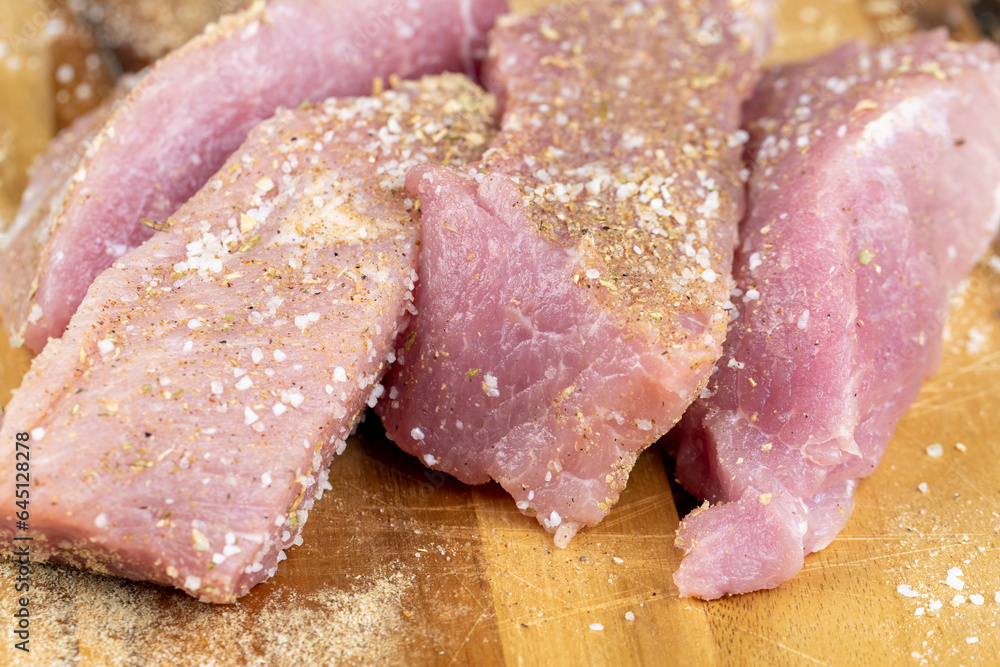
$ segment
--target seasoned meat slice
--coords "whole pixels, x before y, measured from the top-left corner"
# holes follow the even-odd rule
[[[875,471],[897,423],[937,365],[949,294],[974,266],[1000,225],[1000,129],[994,121],[1000,111],[1000,59],[994,45],[954,45],[940,31],[872,51],[855,43],[813,61],[769,71],[746,108],[753,168],[748,209],[735,262],[734,316],[723,357],[704,397],[693,405],[674,434],[678,477],[692,493],[715,504],[684,519],[676,541],[687,553],[675,578],[682,595],[711,598],[776,586],[799,572],[806,554],[826,547],[850,516],[857,481]]]
[[[482,161],[464,170],[422,166],[409,174],[407,184],[422,205],[422,247],[416,318],[403,340],[389,382],[391,399],[379,407],[390,438],[429,465],[471,484],[496,479],[512,495],[521,511],[536,518],[563,547],[582,526],[597,524],[617,500],[638,453],[668,431],[704,385],[725,339],[731,263],[743,201],[739,107],[756,80],[754,63],[764,44],[765,16],[750,12],[750,3],[704,2],[613,0],[552,7],[532,17],[504,20],[493,32],[485,79],[504,101],[502,130]]]
[[[286,547],[296,544],[314,497],[321,493],[331,458],[342,450],[359,413],[384,393],[379,381],[412,308],[417,236],[403,179],[408,168],[427,162],[461,165],[480,156],[491,136],[493,100],[461,74],[406,83],[377,97],[328,102],[311,109],[283,112],[257,127],[221,170],[146,243],[119,259],[96,280],[63,337],[46,346],[8,406],[0,433],[5,457],[0,478],[13,489],[15,432],[31,433],[31,551],[57,562],[178,587],[206,601],[229,602],[272,574]],[[8,546],[17,533],[14,505],[0,514],[0,539]]]
[[[274,0],[228,16],[177,51],[159,61],[106,122],[77,168],[59,172],[64,184],[56,198],[22,206],[12,230],[0,240],[0,308],[11,343],[24,343],[39,352],[50,337],[59,337],[96,275],[129,249],[149,238],[151,232],[139,223],[143,217],[162,222],[199,189],[241,143],[251,128],[281,107],[294,107],[307,100],[321,101],[332,95],[368,95],[375,77],[411,77],[448,70],[472,71],[485,42],[485,32],[505,6],[504,0],[427,0],[417,3],[389,3],[384,9],[346,0]]]

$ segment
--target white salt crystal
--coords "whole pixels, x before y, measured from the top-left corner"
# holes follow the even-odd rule
[[[960,578],[963,574],[961,568],[955,567],[948,570],[948,575],[945,584],[957,590],[962,590],[965,584]]]

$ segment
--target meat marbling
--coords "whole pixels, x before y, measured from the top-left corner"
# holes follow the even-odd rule
[[[253,126],[282,107],[295,107],[308,98],[319,101],[333,95],[359,95],[371,92],[373,78],[397,75],[407,78],[446,70],[471,72],[485,47],[485,32],[505,7],[505,0],[431,0],[372,3],[343,0],[275,0],[226,17],[180,49],[159,61],[104,125],[77,166],[48,175],[61,181],[55,198],[25,201],[10,232],[0,239],[0,308],[11,343],[40,351],[50,337],[59,337],[97,274],[125,252],[149,238],[151,232],[139,224],[143,216],[161,222],[192,196],[237,148]]]
[[[858,479],[873,473],[899,420],[939,362],[941,333],[950,292],[968,274],[997,231],[1000,213],[1000,58],[994,45],[959,46],[937,32],[873,51],[854,43],[810,62],[779,68],[766,74],[746,109],[753,169],[747,213],[734,266],[736,313],[721,361],[704,398],[694,403],[671,438],[676,449],[678,479],[697,496],[717,504],[689,515],[678,530],[677,544],[687,552],[674,578],[682,595],[709,598],[776,586],[801,570],[804,555],[827,546],[848,520]]]
[[[378,406],[389,437],[406,451],[468,483],[501,482],[523,513],[534,516],[564,547],[580,527],[600,522],[618,498],[638,453],[669,430],[705,383],[725,338],[731,262],[744,200],[738,108],[757,78],[754,64],[765,44],[767,3],[610,0],[551,7],[534,16],[504,19],[494,30],[484,79],[504,102],[502,130],[482,161],[461,172],[445,168],[418,168],[408,175],[407,187],[421,199],[422,223],[417,315],[399,350],[389,381],[390,400]]]
[[[31,553],[80,567],[178,587],[206,601],[229,602],[272,574],[286,547],[295,544],[314,497],[320,494],[331,458],[342,451],[357,414],[384,392],[378,381],[411,309],[417,235],[403,181],[407,168],[430,160],[461,166],[481,155],[492,135],[493,100],[461,74],[402,84],[378,97],[328,102],[311,110],[285,111],[256,128],[216,176],[149,241],[119,259],[95,281],[63,337],[46,346],[9,405],[0,432],[3,488],[13,489],[15,432],[31,433]],[[0,542],[9,548],[17,533],[12,503],[0,515]]]

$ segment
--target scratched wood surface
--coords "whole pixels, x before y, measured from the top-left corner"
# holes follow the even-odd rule
[[[981,264],[957,300],[947,325],[944,362],[900,426],[878,472],[859,486],[856,509],[844,532],[825,551],[808,557],[802,574],[775,590],[709,602],[679,599],[671,578],[681,555],[672,545],[679,512],[690,508],[690,501],[670,486],[670,462],[654,447],[640,457],[620,503],[602,524],[580,534],[566,550],[555,549],[549,536],[515,510],[496,485],[470,488],[430,471],[386,442],[374,420],[365,424],[330,471],[332,487],[312,512],[301,546],[293,549],[274,578],[231,607],[209,607],[174,591],[41,565],[34,567],[32,655],[28,658],[12,650],[13,568],[0,563],[0,664],[315,664],[332,659],[360,663],[452,664],[919,665],[995,665],[1000,651],[1000,372],[1000,257]],[[896,29],[883,2],[876,13],[859,0],[788,0],[782,6],[777,58],[787,60],[821,51],[852,34],[874,41]],[[27,360],[0,346],[0,392],[16,385]],[[944,584],[952,567],[962,568],[962,591]],[[943,456],[929,456],[927,446],[942,444]]]

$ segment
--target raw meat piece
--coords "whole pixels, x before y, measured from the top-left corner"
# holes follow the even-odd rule
[[[332,455],[341,452],[358,413],[384,393],[378,382],[411,307],[417,235],[403,183],[407,168],[431,160],[460,165],[480,156],[491,136],[492,100],[461,74],[409,83],[378,97],[329,102],[312,110],[285,111],[256,128],[218,174],[168,222],[169,228],[118,260],[96,280],[63,337],[46,346],[8,407],[0,434],[5,457],[0,473],[6,488],[13,488],[15,431],[31,432],[31,553],[80,567],[179,587],[206,601],[227,603],[273,573],[284,548],[296,543],[314,496],[320,494]],[[13,502],[0,517],[0,541],[9,546],[16,531]]]
[[[483,160],[464,174],[444,168],[418,168],[408,176],[407,187],[421,198],[422,244],[416,317],[392,371],[390,401],[380,405],[388,436],[406,451],[470,484],[498,480],[526,515],[533,515],[564,547],[581,526],[597,524],[617,500],[637,455],[672,426],[703,386],[724,341],[731,262],[743,200],[739,105],[755,81],[754,59],[762,39],[757,16],[738,10],[719,21],[729,4],[613,0],[552,7],[533,17],[505,20],[494,31],[485,78],[505,102],[502,131]]]
[[[159,62],[109,119],[77,169],[60,175],[67,182],[60,197],[34,208],[22,206],[13,230],[0,243],[3,272],[0,276],[0,307],[12,345],[23,341],[36,352],[61,333],[96,275],[129,249],[149,238],[150,232],[139,224],[142,217],[163,220],[198,190],[240,144],[254,124],[272,115],[278,107],[297,107],[303,100],[370,93],[373,79],[395,74],[405,78],[448,70],[473,70],[476,56],[484,48],[485,32],[505,6],[504,0],[428,0],[418,3],[389,2],[382,6],[342,0],[276,0],[224,18],[185,46]]]
[[[694,513],[682,522],[676,543],[688,553],[674,578],[682,595],[710,598],[777,586],[802,568],[804,554],[825,548],[848,520],[858,479],[874,472],[898,421],[918,394],[923,379],[936,370],[949,294],[973,267],[1000,226],[1000,129],[994,121],[1000,111],[1000,59],[993,45],[964,46],[948,42],[940,31],[873,51],[855,43],[808,63],[779,68],[766,75],[746,109],[753,173],[750,183],[748,216],[741,228],[742,243],[734,264],[736,316],[706,396],[692,406],[675,433],[678,478],[695,496],[720,504]]]
[[[29,183],[21,198],[20,210],[25,211],[44,211],[50,203],[64,197],[70,182],[64,175],[74,172],[89,153],[94,150],[94,141],[103,126],[127,95],[141,80],[142,76],[129,74],[120,78],[113,92],[97,107],[79,117],[53,139],[46,150],[31,167]],[[35,240],[26,234],[14,233],[0,239],[4,242],[10,241],[14,244],[5,250],[13,261],[23,260],[25,256],[32,253],[30,245]],[[22,217],[19,224],[24,224]]]

